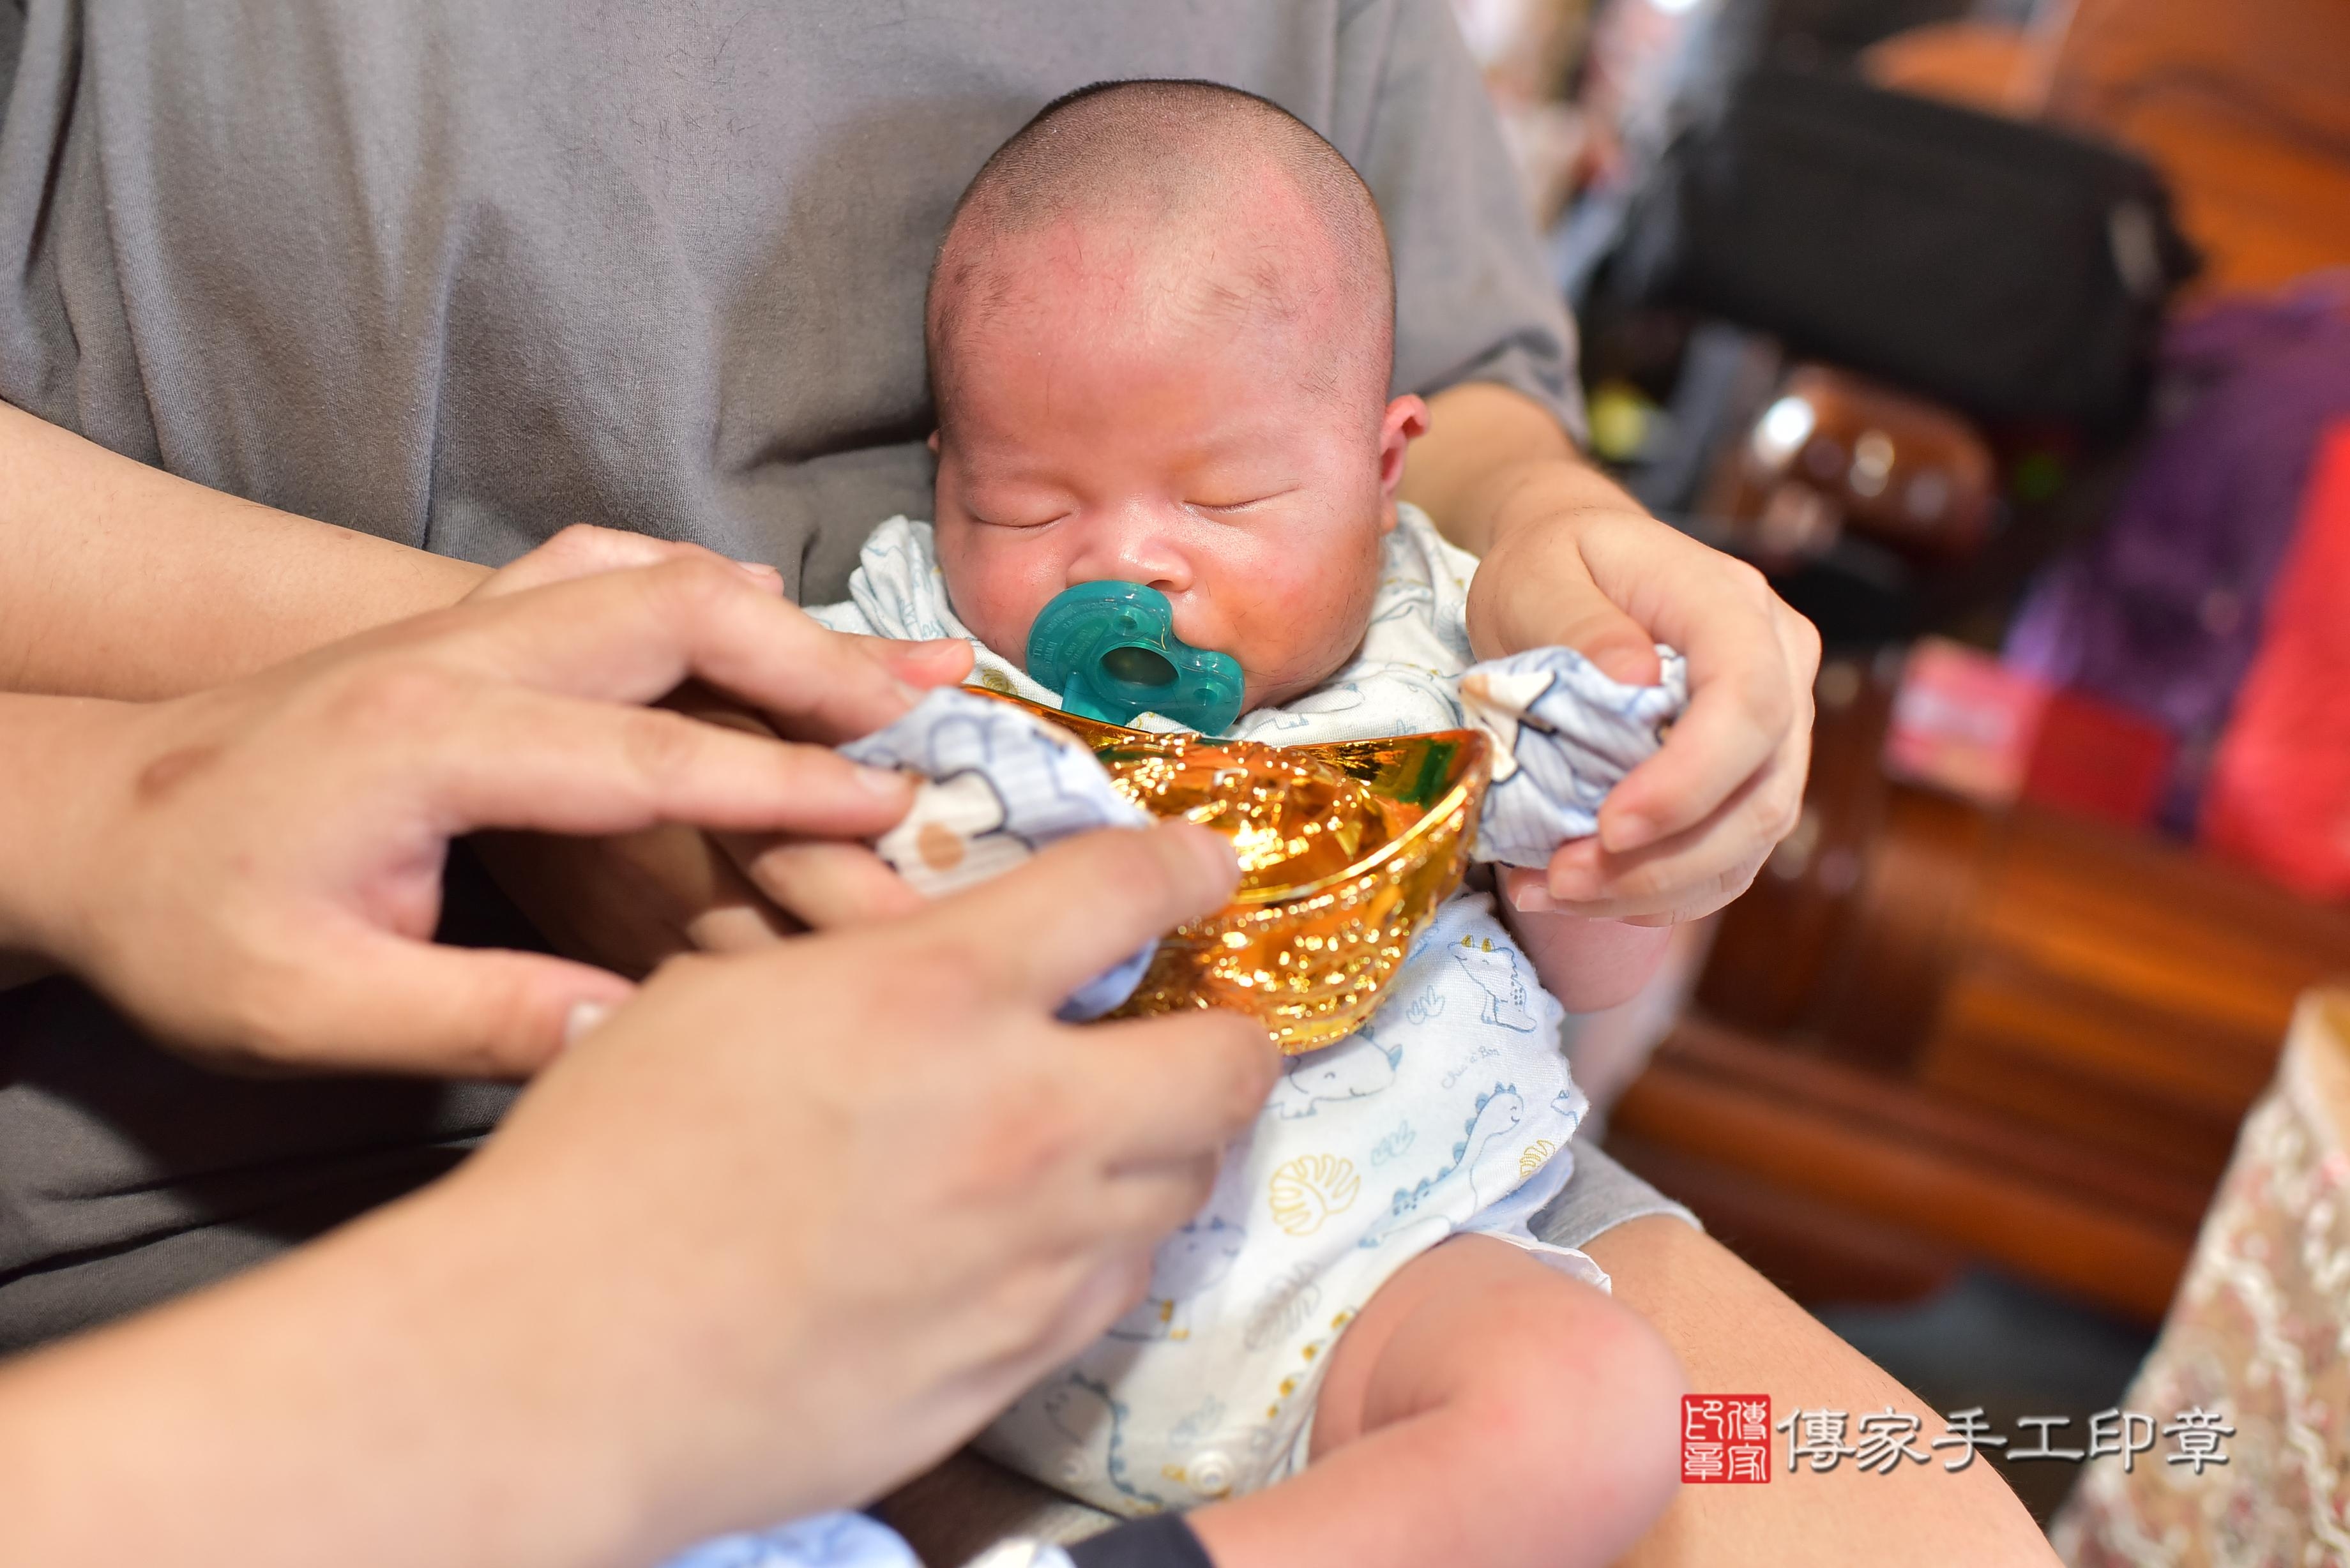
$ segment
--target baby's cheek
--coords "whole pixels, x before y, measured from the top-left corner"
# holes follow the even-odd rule
[[[1024,663],[1026,632],[1050,591],[1038,592],[1037,573],[1012,553],[993,549],[970,539],[950,542],[941,535],[938,554],[951,607],[974,637],[997,654],[1016,663]]]
[[[1326,553],[1316,561],[1295,557],[1251,576],[1244,614],[1235,624],[1243,643],[1238,656],[1268,692],[1257,701],[1278,701],[1321,682],[1344,665],[1362,639],[1377,587],[1377,557],[1366,561]]]

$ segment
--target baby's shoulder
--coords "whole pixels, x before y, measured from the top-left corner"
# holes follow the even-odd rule
[[[898,514],[880,523],[868,536],[850,580],[847,604],[811,607],[810,614],[833,629],[885,637],[917,639],[970,637],[951,609],[938,564],[931,524]]]
[[[1362,651],[1363,661],[1373,664],[1405,664],[1426,668],[1443,676],[1458,675],[1471,660],[1466,621],[1467,596],[1477,565],[1476,557],[1447,542],[1423,512],[1407,503],[1399,503],[1398,526],[1388,535],[1382,562],[1382,573]]]
[[[1409,502],[1398,502],[1398,525],[1388,537],[1388,553],[1389,569],[1456,590],[1464,595],[1480,563],[1476,556],[1451,544],[1424,511]]]

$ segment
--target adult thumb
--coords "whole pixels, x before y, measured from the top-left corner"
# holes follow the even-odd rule
[[[1498,552],[1476,575],[1470,590],[1470,618],[1479,656],[1491,658],[1536,648],[1563,646],[1574,649],[1612,679],[1631,685],[1651,685],[1662,678],[1653,638],[1600,587],[1581,548],[1573,541],[1554,535],[1537,540],[1531,560]]]
[[[1552,618],[1555,643],[1575,649],[1611,679],[1627,685],[1649,686],[1662,680],[1662,668],[1651,636],[1607,597],[1594,585],[1555,610]]]

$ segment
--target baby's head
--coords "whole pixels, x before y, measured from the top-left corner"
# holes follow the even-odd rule
[[[1406,446],[1426,418],[1418,398],[1388,399],[1395,316],[1390,261],[1372,196],[1341,155],[1309,128],[1263,99],[1201,82],[1128,82],[1087,88],[1049,107],[991,158],[961,201],[931,275],[925,328],[939,421],[936,522],[939,556],[955,612],[991,649],[1020,661],[1035,616],[1058,591],[1080,582],[1119,578],[1155,587],[1171,601],[1178,637],[1239,660],[1250,709],[1302,694],[1342,667],[1366,631]]]

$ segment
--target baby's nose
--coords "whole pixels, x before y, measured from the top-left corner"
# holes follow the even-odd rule
[[[1102,526],[1092,532],[1087,546],[1071,558],[1068,584],[1110,579],[1139,583],[1172,596],[1189,588],[1192,576],[1185,549],[1156,510],[1139,509],[1103,521]]]

